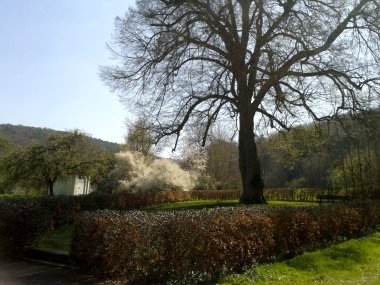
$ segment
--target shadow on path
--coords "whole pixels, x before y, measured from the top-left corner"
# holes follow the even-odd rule
[[[81,284],[79,285],[101,284],[94,276],[83,275],[68,267],[62,267],[42,264],[24,261],[0,261],[0,285],[72,285]]]

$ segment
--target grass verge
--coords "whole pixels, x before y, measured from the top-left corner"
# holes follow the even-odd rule
[[[148,211],[165,210],[182,210],[199,209],[221,207],[237,207],[268,206],[266,205],[245,205],[239,204],[239,200],[196,200],[192,201],[187,201],[171,203],[150,206],[143,209]],[[270,201],[267,203],[271,206],[294,206],[298,207],[305,206],[318,206],[318,203],[308,202],[297,202],[275,201]]]
[[[52,231],[44,234],[37,239],[34,244],[35,247],[41,249],[47,250],[51,249],[64,251],[69,252],[70,250],[71,240],[74,226],[70,224],[66,224],[68,225],[63,225],[58,227]]]
[[[271,264],[260,265],[254,268],[248,270],[243,274],[227,276],[218,282],[219,285],[241,285],[256,284],[260,285],[279,284],[324,284],[328,285],[343,284],[374,284],[380,284],[380,232],[359,239],[355,239],[323,249],[301,255],[285,262],[278,262]]]

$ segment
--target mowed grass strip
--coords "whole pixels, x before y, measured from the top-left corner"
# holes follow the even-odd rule
[[[318,203],[310,202],[298,202],[276,201],[269,201],[267,205],[245,205],[239,204],[239,200],[195,200],[191,201],[187,201],[155,205],[142,209],[148,211],[165,210],[163,211],[170,210],[192,210],[208,208],[223,207],[255,207],[276,206],[293,206],[297,207],[308,206],[318,206]]]
[[[260,265],[254,268],[248,270],[242,274],[231,275],[224,278],[217,283],[220,285],[245,285],[256,284],[260,285],[279,284],[324,284],[328,285],[345,284],[355,285],[360,284],[380,284],[380,232],[359,239],[355,239],[331,246],[327,248],[304,254],[285,262],[278,262],[271,264]]]

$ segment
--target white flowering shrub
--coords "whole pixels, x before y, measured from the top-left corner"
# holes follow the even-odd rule
[[[138,152],[134,151],[126,151],[124,152],[120,152],[116,154],[116,162],[117,160],[115,171],[117,172],[118,176],[121,180],[131,180],[135,179],[140,176],[145,176],[148,171],[148,164],[147,160],[144,155]]]
[[[196,179],[195,174],[193,174],[180,168],[176,163],[167,159],[156,159],[152,161],[147,159],[140,153],[132,151],[126,151],[116,154],[117,166],[115,171],[117,171],[121,181],[121,190],[138,191],[187,191],[192,190],[195,186]]]

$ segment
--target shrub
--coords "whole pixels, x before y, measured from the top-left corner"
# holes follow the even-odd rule
[[[196,183],[196,178],[194,173],[181,169],[177,163],[167,159],[156,159],[152,161],[144,156],[140,153],[131,151],[126,151],[117,154],[117,166],[114,171],[122,182],[124,190],[131,191],[180,191],[178,190],[188,191],[194,188]]]
[[[211,280],[224,273],[239,270],[252,263],[292,256],[306,249],[312,249],[327,243],[355,236],[364,230],[369,230],[380,225],[380,207],[376,202],[351,205],[339,205],[319,207],[292,208],[288,207],[272,208],[255,207],[251,208],[222,208],[194,211],[162,212],[151,213],[136,211],[124,212],[108,211],[88,212],[82,215],[76,224],[76,228],[72,244],[71,255],[76,264],[103,276],[115,276],[125,278],[126,284],[150,282],[162,284],[166,282],[178,284],[192,284]]]
[[[155,159],[151,165],[145,176],[141,176],[134,182],[136,183],[135,188],[138,191],[189,191],[195,187],[195,179],[190,172],[183,170],[175,163],[169,160],[165,159]]]
[[[53,228],[54,224],[53,218],[50,214],[49,209],[43,207],[39,207],[33,202],[26,201],[21,204],[0,204],[2,219],[0,229],[0,237],[3,255],[13,255],[21,253],[26,246],[30,245],[37,236]]]
[[[250,211],[227,209],[210,210],[148,213],[136,211],[125,213],[107,211],[83,214],[77,223],[73,238],[71,255],[76,264],[81,265],[86,269],[91,269],[105,276],[122,276],[129,282],[143,282],[147,280],[158,282],[171,279],[180,280],[187,280],[192,284],[194,280],[209,279],[227,270],[240,269],[245,265],[265,259],[272,250],[273,246],[273,230],[270,217]]]
[[[312,202],[317,201],[317,195],[323,194],[324,190],[321,189],[309,188],[294,189],[290,188],[276,188],[274,189],[266,189],[264,190],[264,194],[265,198],[269,201],[287,201],[308,202]]]

